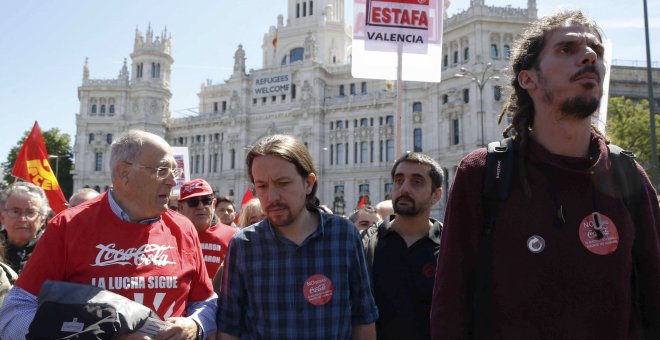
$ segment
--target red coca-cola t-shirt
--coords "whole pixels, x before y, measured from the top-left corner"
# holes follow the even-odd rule
[[[186,303],[190,301],[204,301],[213,294],[212,286],[204,265],[197,235],[191,222],[181,215],[168,211],[162,214],[162,219],[148,225],[122,221],[112,212],[106,194],[79,206],[66,210],[52,220],[21,275],[15,285],[37,296],[44,280],[57,280],[94,285],[117,293],[151,308],[162,318],[185,316]]]
[[[211,226],[203,231],[198,233],[203,256],[207,271],[211,278],[215,275],[220,266],[223,262],[231,239],[237,230],[234,228],[218,222],[215,226]]]

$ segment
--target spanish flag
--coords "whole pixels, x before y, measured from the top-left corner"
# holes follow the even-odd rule
[[[59,185],[56,177],[48,161],[48,155],[40,128],[36,120],[33,127],[21,148],[17,156],[12,173],[13,176],[23,179],[40,187],[44,190],[48,200],[51,209],[57,213],[67,208],[67,201],[64,196]]]

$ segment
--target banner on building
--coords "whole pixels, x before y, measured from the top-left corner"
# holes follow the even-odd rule
[[[36,185],[42,188],[46,195],[50,208],[57,213],[67,208],[67,201],[62,192],[55,174],[50,164],[46,147],[43,138],[42,133],[37,121],[35,121],[33,128],[21,147],[13,167],[12,175],[19,178]]]
[[[179,196],[180,188],[182,185],[184,183],[191,180],[190,173],[190,163],[188,147],[172,147],[173,155],[176,163],[176,167],[183,169],[183,173],[181,177],[177,181],[177,185],[172,188],[171,194],[175,196]]]
[[[409,81],[439,82],[441,74],[443,7],[441,0],[354,0],[354,16],[352,58],[352,76],[358,78],[383,79],[393,80],[397,78],[398,56],[399,50],[402,54],[402,79]]]
[[[279,74],[261,75],[254,76],[253,81],[253,98],[257,98],[271,96],[287,94],[291,93],[291,73],[277,73]]]

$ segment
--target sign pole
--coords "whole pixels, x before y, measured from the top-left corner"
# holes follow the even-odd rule
[[[396,124],[395,155],[395,159],[399,159],[402,155],[401,146],[402,148],[402,110],[403,92],[402,69],[402,53],[403,45],[399,42],[397,52],[397,61],[396,100]]]

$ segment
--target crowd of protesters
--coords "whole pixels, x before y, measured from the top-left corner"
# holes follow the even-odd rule
[[[476,149],[461,161],[450,190],[443,224],[431,216],[432,207],[442,198],[445,175],[436,160],[418,151],[403,155],[393,164],[391,200],[358,206],[348,217],[335,215],[317,199],[318,173],[306,145],[290,135],[263,136],[250,147],[245,162],[255,197],[238,208],[230,197],[217,197],[204,178],[183,182],[175,196],[171,193],[183,171],[176,166],[171,147],[160,137],[144,131],[129,131],[112,143],[110,160],[112,185],[104,194],[85,188],[71,196],[68,209],[52,217],[44,190],[28,182],[16,182],[0,193],[0,339],[21,339],[33,336],[34,327],[53,327],[53,338],[80,335],[92,338],[231,339],[660,339],[660,208],[655,190],[641,167],[633,162],[626,176],[616,176],[619,158],[603,134],[591,126],[591,116],[598,109],[606,70],[601,29],[579,11],[566,11],[536,21],[521,37],[512,53],[512,92],[502,114],[514,117],[504,136],[515,135],[501,150],[511,150],[509,167],[498,162],[493,168],[487,148]],[[149,308],[150,316],[113,330],[100,330],[97,324],[50,314],[56,325],[34,324],[45,307],[42,284],[51,280],[78,283],[105,289]],[[493,203],[487,193],[491,171],[497,172],[498,190],[507,192]],[[637,190],[627,191],[621,187],[635,177]],[[509,171],[510,179],[503,188],[500,171]]]

